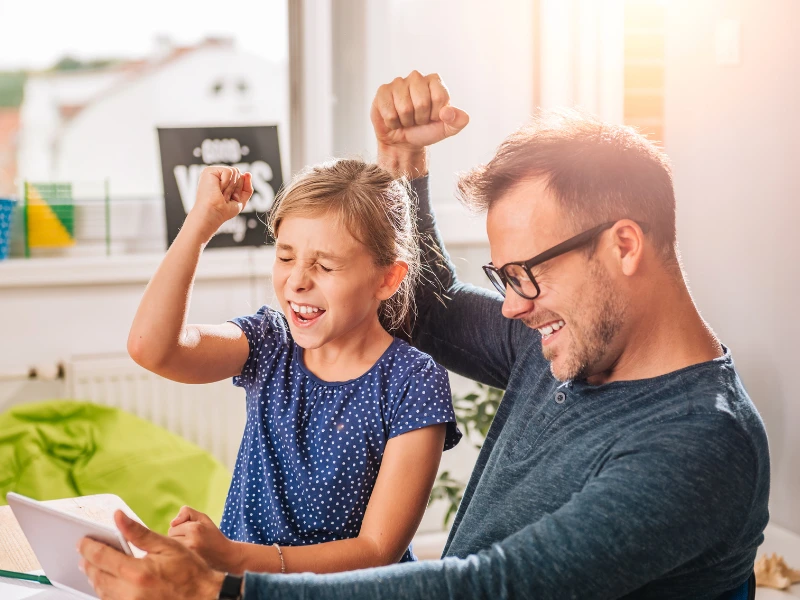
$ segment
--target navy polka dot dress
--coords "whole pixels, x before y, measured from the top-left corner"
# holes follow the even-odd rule
[[[447,372],[427,355],[396,338],[370,371],[347,382],[325,382],[307,370],[302,361],[302,349],[294,343],[284,315],[264,306],[255,315],[233,319],[249,340],[250,353],[240,376],[234,377],[234,384],[247,390],[247,422],[220,528],[232,540],[263,544],[306,545],[357,537],[370,495],[376,480],[387,440],[407,432],[434,424],[448,423],[445,450],[454,447],[462,436],[456,427]],[[416,560],[409,547],[401,561]]]

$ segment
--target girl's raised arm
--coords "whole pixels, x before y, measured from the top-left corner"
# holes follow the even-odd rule
[[[138,364],[161,376],[184,383],[208,383],[232,377],[240,373],[249,355],[249,344],[242,331],[232,323],[213,325],[191,325],[186,323],[195,273],[203,249],[222,223],[239,214],[252,194],[250,173],[240,174],[237,168],[216,166],[206,168],[200,176],[196,202],[179,233],[147,287],[135,316],[129,335],[127,346],[129,354]]]

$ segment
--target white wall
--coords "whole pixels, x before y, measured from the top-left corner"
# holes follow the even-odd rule
[[[78,355],[126,354],[127,335],[144,288],[161,260],[161,254],[128,257],[12,260],[0,262],[0,330],[3,342],[0,346],[0,412],[31,384],[24,381],[6,381],[11,374],[26,372],[30,366],[43,366],[48,371],[57,363]],[[219,323],[238,315],[253,314],[262,304],[271,302],[273,294],[270,278],[274,252],[268,249],[214,249],[205,252],[200,262],[189,318],[192,322]],[[42,393],[57,392],[57,387],[47,386]]]
[[[569,106],[578,106],[612,123],[621,123],[623,118],[624,74],[624,0],[539,0],[540,12],[539,40],[537,45],[540,52],[540,88],[537,95],[539,105],[546,108]]]
[[[795,0],[673,0],[667,3],[665,147],[673,162],[678,208],[679,241],[693,294],[703,314],[731,350],[738,369],[751,396],[764,419],[769,437],[772,463],[771,513],[773,521],[800,533],[800,472],[797,461],[800,456],[800,413],[796,377],[800,361],[798,299],[800,288],[800,108],[800,39],[796,34],[800,16],[800,3]],[[717,24],[724,19],[738,19],[741,29],[741,62],[736,66],[717,65],[715,50]]]

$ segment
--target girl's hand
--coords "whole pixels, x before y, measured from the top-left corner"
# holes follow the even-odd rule
[[[195,203],[186,219],[185,228],[190,228],[198,234],[204,243],[211,239],[223,223],[236,216],[242,211],[253,192],[251,173],[241,174],[238,168],[222,166],[211,166],[205,168],[200,175]]]
[[[129,542],[147,553],[143,558],[127,556],[105,544],[88,538],[83,538],[78,547],[81,557],[80,568],[86,574],[100,600],[151,600],[157,598],[168,598],[172,600],[210,600],[218,597],[225,573],[214,571],[196,554],[186,549],[176,542],[155,533],[124,515],[121,511],[116,511],[114,518],[118,529]]]
[[[185,505],[171,522],[168,536],[194,551],[202,557],[212,569],[234,573],[239,571],[238,558],[239,551],[236,543],[230,540],[225,536],[208,516]]]

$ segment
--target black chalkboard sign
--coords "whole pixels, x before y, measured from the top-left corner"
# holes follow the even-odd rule
[[[207,165],[221,165],[234,166],[253,175],[254,194],[241,214],[225,223],[209,243],[208,247],[258,246],[274,241],[268,238],[265,223],[266,215],[283,183],[277,126],[169,128],[158,128],[163,182],[168,244],[174,240],[194,202],[200,173]]]

